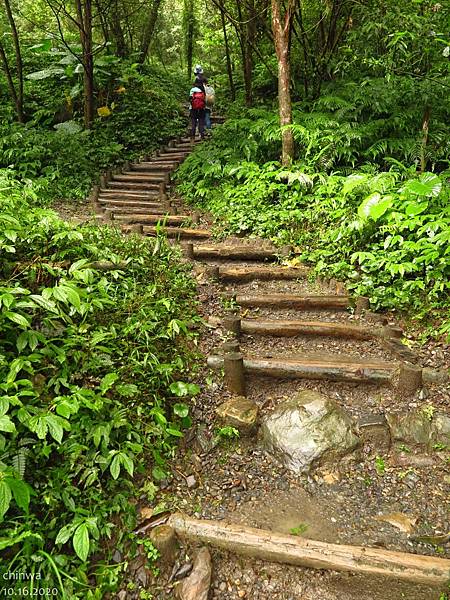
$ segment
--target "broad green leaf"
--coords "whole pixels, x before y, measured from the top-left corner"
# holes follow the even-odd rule
[[[174,414],[182,418],[184,418],[188,416],[189,412],[189,408],[186,404],[182,403],[178,403],[173,406],[173,410]]]
[[[75,531],[73,538],[73,546],[75,551],[77,555],[83,562],[86,561],[87,557],[89,553],[89,533],[86,524],[82,523],[83,524],[79,525]]]
[[[134,384],[120,384],[116,386],[116,388],[117,392],[122,396],[127,397],[131,397],[137,394],[138,392],[138,387]]]
[[[29,323],[27,319],[22,315],[21,314],[9,311],[6,311],[4,314],[6,317],[15,323],[23,327],[27,328],[29,327]]]
[[[9,508],[12,496],[10,488],[7,482],[3,479],[4,480],[0,480],[0,518],[1,520]]]
[[[126,453],[122,452],[123,453],[120,453],[121,462],[126,470],[130,476],[133,476],[134,466],[133,461]]]
[[[5,415],[8,411],[10,405],[7,397],[0,397],[0,416],[1,416]]]
[[[363,219],[371,218],[376,221],[387,212],[387,211],[392,205],[392,197],[388,196],[382,197],[380,193],[375,192],[364,199],[358,209],[358,215]]]
[[[0,417],[0,431],[12,433],[16,431],[15,425],[7,415],[4,415]]]
[[[110,472],[113,478],[113,479],[117,479],[120,473],[121,463],[121,458],[120,454],[116,454],[111,462],[110,467]]]
[[[197,395],[200,391],[200,387],[195,384],[190,384],[180,381],[176,381],[171,384],[169,388],[172,393],[176,396],[181,397],[190,395],[192,396]]]
[[[442,182],[440,178],[436,175],[432,173],[423,173],[418,179],[412,180],[407,181],[405,185],[405,189],[410,192],[421,196],[434,197],[438,196],[440,194],[442,187]]]
[[[60,75],[64,74],[64,69],[56,66],[52,66],[47,68],[40,71],[33,72],[27,75],[26,78],[32,80],[41,80],[56,76],[56,75]]]
[[[22,480],[14,478],[6,478],[8,484],[12,492],[14,499],[16,503],[24,512],[28,512],[29,505],[30,499],[30,492],[31,488],[27,483]]]
[[[56,538],[55,543],[58,544],[65,544],[70,538],[73,532],[74,528],[73,524],[69,524],[61,528]]]
[[[182,432],[177,429],[171,428],[173,427],[168,427],[166,430],[167,433],[175,437],[183,437],[184,435]]]

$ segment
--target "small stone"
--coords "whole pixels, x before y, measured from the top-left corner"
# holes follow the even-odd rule
[[[238,396],[230,399],[222,404],[216,409],[216,413],[225,424],[237,428],[242,435],[250,435],[255,430],[258,414],[258,406],[251,400],[242,396]]]
[[[117,550],[116,549],[112,556],[112,560],[114,563],[118,563],[122,562],[122,557],[121,553]]]
[[[222,581],[219,585],[219,590],[223,592],[227,589],[227,587],[226,582]]]
[[[125,590],[121,590],[118,594],[117,596],[117,600],[126,600],[127,596],[127,591]]]
[[[197,484],[196,480],[194,476],[195,475],[190,475],[186,478],[186,482],[189,489],[190,489],[194,488]]]
[[[241,598],[245,598],[246,596],[246,592],[243,590],[239,590],[238,593],[238,597]]]

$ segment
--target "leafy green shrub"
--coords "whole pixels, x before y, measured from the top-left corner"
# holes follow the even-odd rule
[[[91,576],[97,574],[97,584],[102,587],[106,572],[98,553],[105,553],[105,541],[114,536],[114,544],[122,543],[124,531],[133,527],[134,519],[132,476],[145,474],[152,465],[155,478],[165,477],[165,458],[172,455],[175,441],[189,423],[188,406],[176,398],[193,396],[199,389],[184,382],[192,358],[190,324],[195,318],[194,286],[184,267],[172,261],[175,252],[161,239],[152,241],[133,236],[125,238],[116,230],[89,225],[78,229],[60,220],[52,211],[35,208],[35,193],[31,187],[24,188],[0,171],[0,251],[4,259],[0,265],[0,546],[3,554],[3,569],[38,574],[48,587],[57,587],[64,598],[93,598]],[[95,552],[97,568],[90,567],[89,559]],[[11,581],[11,586],[24,587],[24,581]]]

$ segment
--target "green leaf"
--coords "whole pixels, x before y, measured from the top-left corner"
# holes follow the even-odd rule
[[[65,544],[70,538],[73,532],[74,528],[73,524],[69,524],[61,528],[56,538],[55,543],[58,544]]]
[[[7,415],[4,415],[0,417],[0,431],[12,433],[16,431],[15,425]]]
[[[10,488],[8,484],[5,480],[0,480],[0,519],[2,519],[9,507],[12,497]]]
[[[9,311],[4,312],[5,317],[6,317],[15,323],[23,327],[27,328],[29,327],[29,323],[27,319],[22,315],[21,314]]]
[[[118,373],[112,372],[107,374],[102,378],[102,379],[100,383],[100,388],[101,392],[105,393],[107,391],[112,387],[119,377]]]
[[[26,531],[14,537],[0,538],[0,551],[8,547],[14,546],[19,543],[23,540],[29,538],[33,538],[37,540],[42,540],[42,538],[39,534],[33,533],[29,531]]]
[[[133,460],[126,454],[124,453],[120,453],[121,462],[126,470],[130,476],[133,476],[133,472],[134,468]]]
[[[176,381],[171,384],[169,388],[172,393],[176,396],[181,397],[190,395],[191,396],[197,395],[200,391],[200,387],[195,384],[190,384],[180,381]]]
[[[376,221],[387,212],[388,209],[391,208],[393,200],[391,196],[382,197],[380,193],[375,192],[364,199],[358,209],[358,215],[363,219],[371,218]]]
[[[188,416],[189,412],[189,408],[186,404],[182,403],[178,403],[173,406],[173,413],[181,418],[184,418]]]
[[[75,531],[73,538],[73,546],[75,551],[77,555],[83,562],[86,561],[87,557],[89,553],[89,534],[88,529],[85,523],[80,524]]]
[[[118,480],[117,479],[120,473],[121,463],[121,458],[120,454],[116,454],[111,462],[110,467],[110,472],[114,480]]]
[[[29,505],[30,499],[30,492],[31,488],[27,483],[19,479],[15,478],[6,478],[7,483],[8,483],[13,495],[14,499],[16,503],[24,512],[28,512]]]
[[[60,67],[53,66],[47,68],[40,71],[33,72],[27,75],[26,78],[32,80],[41,80],[56,76],[56,75],[60,75],[64,74],[64,69]]]
[[[137,394],[138,392],[138,387],[134,384],[120,384],[116,386],[116,388],[117,392],[122,396],[127,397],[131,397]]]
[[[168,427],[166,430],[167,433],[175,437],[183,437],[184,434],[180,431],[171,427]]]
[[[6,414],[10,406],[9,401],[6,397],[0,397],[0,416],[2,416]]]
[[[440,194],[442,187],[442,182],[440,178],[436,175],[432,173],[424,173],[417,179],[413,180],[409,180],[405,185],[405,189],[412,193],[422,196],[436,197]]]

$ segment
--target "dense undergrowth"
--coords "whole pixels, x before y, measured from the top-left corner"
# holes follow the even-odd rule
[[[83,199],[101,171],[152,150],[181,132],[186,124],[180,100],[183,90],[182,77],[165,72],[155,66],[140,66],[130,61],[123,61],[111,55],[103,55],[97,58],[96,77],[98,88],[98,113],[91,130],[83,130],[80,97],[79,73],[68,60],[75,60],[67,50],[51,49],[36,56],[29,51],[26,66],[30,79],[26,80],[27,108],[30,116],[24,125],[13,121],[12,107],[5,102],[0,110],[0,168],[6,168],[24,180],[34,180],[40,204],[56,199]]]
[[[317,102],[295,106],[293,129],[298,149],[298,158],[290,168],[282,168],[278,162],[279,134],[277,113],[269,108],[251,109],[229,119],[215,134],[212,143],[197,149],[178,171],[179,189],[185,196],[213,213],[228,232],[251,234],[267,237],[280,244],[292,243],[300,250],[302,258],[313,263],[317,272],[345,280],[352,291],[370,297],[375,306],[385,308],[413,308],[417,316],[433,309],[448,309],[450,262],[450,200],[448,162],[450,133],[448,107],[435,112],[430,122],[430,134],[425,144],[421,127],[422,111],[411,95],[393,93],[409,83],[400,79],[388,86],[385,80],[365,80],[364,87],[354,83],[332,87]],[[450,330],[450,324],[443,323],[442,331]],[[419,173],[421,164],[427,169]]]
[[[153,482],[165,477],[165,460],[172,455],[176,439],[189,424],[188,407],[182,400],[196,393],[195,386],[184,383],[195,346],[190,324],[195,320],[194,284],[182,265],[173,260],[174,252],[161,238],[153,241],[135,236],[124,237],[113,229],[89,225],[76,228],[58,218],[52,211],[36,207],[36,195],[32,186],[24,186],[0,170],[0,254],[0,472],[0,546],[3,572],[28,574],[30,581],[8,580],[8,587],[25,596],[37,585],[62,598],[101,598],[104,591],[114,590],[122,566],[108,562],[108,539],[113,539],[113,550],[128,542],[125,533],[133,529],[135,510],[130,499],[136,496],[136,486],[151,494],[156,489]],[[132,542],[127,552],[132,556]]]

